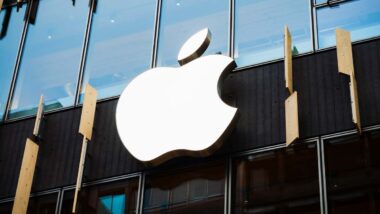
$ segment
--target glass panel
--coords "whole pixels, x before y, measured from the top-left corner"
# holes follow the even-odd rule
[[[12,214],[13,205],[13,201],[9,202],[3,203],[0,204],[0,213],[3,214]]]
[[[0,122],[3,118],[6,107],[8,96],[9,91],[16,60],[19,44],[24,24],[23,17],[24,17],[26,5],[25,5],[17,11],[15,7],[3,9],[0,13],[0,78]]]
[[[146,180],[144,198],[144,213],[206,213],[223,213],[224,209],[224,189],[225,163],[213,163],[212,165],[204,166],[178,171],[147,176]]]
[[[315,0],[316,4],[320,4],[325,3],[328,1],[326,0]]]
[[[119,95],[121,94],[127,84],[136,76],[150,67],[151,58],[156,2],[155,0],[141,0],[137,1],[127,0],[113,0],[112,4],[107,1],[99,1],[97,6],[96,13],[94,13],[88,52],[84,76],[83,86],[88,82],[98,90],[98,99]]]
[[[35,24],[29,24],[24,50],[10,112],[10,118],[14,118],[34,114],[39,101],[40,94],[44,95],[46,110],[61,108],[73,105],[75,96],[79,65],[81,56],[83,39],[87,21],[88,7],[88,1],[77,1],[74,7],[71,1],[53,0],[41,0],[39,6]]]
[[[28,207],[27,214],[54,214],[56,209],[58,196],[58,193],[53,193],[55,194],[43,195],[44,196],[31,197],[29,201]],[[3,214],[10,214],[12,213],[13,205],[13,201],[9,202],[3,203],[0,204],[0,213]]]
[[[137,198],[138,188],[138,179],[134,178],[126,181],[120,181],[108,184],[102,184],[100,185],[82,188],[79,195],[77,213],[81,213],[85,214],[90,213],[105,213],[109,214],[132,213],[136,213]],[[65,191],[62,204],[61,213],[64,214],[71,214],[74,191]]]
[[[315,214],[320,213],[319,191],[318,168],[318,162],[316,144],[298,144],[287,148],[251,155],[233,160],[232,201],[232,209],[233,213],[255,213],[259,214],[264,213],[290,213]]]
[[[36,197],[31,197],[29,202],[27,214],[54,214],[56,209],[58,193],[54,193],[56,194],[52,194]]]
[[[312,51],[311,31],[310,20],[310,1],[300,0],[264,0],[258,1],[236,0],[235,21],[235,51],[234,56],[238,66],[244,66],[259,63],[284,57],[283,42],[284,26],[287,24],[292,35],[293,54],[297,54]]]
[[[335,46],[336,42],[335,33],[335,28],[341,28],[350,31],[352,41],[356,41],[380,35],[380,0],[356,0],[336,5],[333,7],[324,7],[317,10],[318,43],[318,48],[325,48]]]
[[[366,213],[371,214],[380,213],[380,158],[379,154],[380,148],[380,132],[374,133],[366,133],[361,139],[357,136],[335,139],[325,142],[325,155],[326,173],[327,193],[329,213],[339,214],[342,213]]]
[[[159,35],[157,62],[157,66],[178,66],[177,57],[180,49],[186,40],[195,33],[204,28],[208,27],[210,30],[212,35],[212,39],[209,47],[204,55],[219,53],[226,55],[228,55],[228,29],[229,7],[229,0],[194,0],[190,1],[176,0],[164,0],[162,4]]]

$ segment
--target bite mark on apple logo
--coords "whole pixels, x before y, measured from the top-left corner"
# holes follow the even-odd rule
[[[237,66],[232,58],[221,55],[211,55],[199,57],[204,53],[211,41],[211,32],[206,28],[191,36],[183,45],[178,56],[178,61],[182,66],[178,68],[164,67],[155,68],[145,71],[132,80],[124,90],[119,99],[116,111],[116,122],[119,135],[125,147],[137,159],[151,165],[156,165],[175,157],[182,156],[208,156],[222,145],[224,137],[228,135],[234,124],[237,108],[229,106],[220,99],[220,85],[225,76]]]

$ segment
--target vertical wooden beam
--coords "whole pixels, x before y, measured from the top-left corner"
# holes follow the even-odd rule
[[[43,95],[41,95],[40,98],[37,112],[36,117],[33,133],[34,136],[38,136],[39,134],[40,127],[43,113],[44,109]]]
[[[18,181],[16,192],[15,199],[12,212],[14,214],[26,214],[28,206],[31,189],[33,182],[34,173],[36,165],[38,154],[39,146],[32,140],[28,138],[26,142]],[[41,94],[40,98],[36,118],[35,125],[33,131],[33,136],[38,136],[42,117],[43,117],[43,110],[44,108],[43,97]]]
[[[290,32],[287,25],[284,29],[284,60],[285,82],[285,86],[288,91],[290,95],[285,101],[285,119],[286,125],[285,123],[286,133],[286,146],[288,146],[292,143],[299,138],[299,134],[298,111],[298,95],[296,91],[294,91],[293,84],[292,56],[292,40]]]
[[[83,172],[84,170],[86,153],[88,140],[91,140],[92,136],[92,132],[96,108],[97,92],[94,88],[88,84],[86,85],[84,101],[83,105],[79,131],[83,135],[83,139],[80,160],[78,170],[77,179],[73,202],[72,213],[76,213],[77,206],[78,194],[81,188],[82,182]]]
[[[352,117],[353,122],[355,125],[360,135],[362,133],[360,116],[359,105],[358,95],[357,88],[357,84],[354,73],[350,76],[350,93],[351,99]]]
[[[292,143],[299,138],[299,132],[298,111],[298,96],[297,91],[295,91],[286,99],[285,104],[285,110],[286,130],[286,146],[290,145]]]
[[[287,26],[285,26],[284,33],[284,56],[285,76],[285,85],[291,95],[293,92],[293,87],[292,60],[292,44],[291,35],[289,30]]]
[[[91,140],[92,135],[93,125],[95,113],[96,106],[97,92],[93,87],[88,84],[87,84],[85,89],[85,93],[82,111],[81,119],[80,124],[79,131],[83,136],[89,140]]]
[[[28,206],[31,189],[33,182],[34,173],[37,160],[38,153],[39,147],[35,142],[28,138],[25,146],[20,173],[17,186],[15,199],[14,201],[12,213],[15,214],[26,214]]]
[[[350,32],[346,31],[342,29],[336,29],[336,44],[337,50],[338,68],[338,72],[346,75],[350,76],[350,86],[349,84],[351,101],[352,119],[360,135],[362,131],[361,126],[359,106],[356,78],[355,77],[354,65],[353,61],[352,46],[351,41]]]
[[[347,75],[351,75],[354,71],[351,40],[350,36],[350,32],[340,29],[336,29],[336,40],[337,52],[338,66],[338,70],[339,72]]]

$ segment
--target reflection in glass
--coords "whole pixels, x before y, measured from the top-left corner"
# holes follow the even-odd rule
[[[30,197],[28,205],[27,213],[30,214],[54,214],[56,209],[58,196],[58,193],[53,193],[55,194],[51,194],[39,196]],[[0,204],[0,213],[3,214],[10,214],[12,213],[13,205],[13,201],[9,202],[3,203]]]
[[[348,2],[339,4],[333,7],[324,7],[317,10],[318,43],[319,49],[335,46],[336,42],[335,33],[335,28],[341,28],[350,31],[352,41],[356,41],[380,35],[380,0],[360,0],[358,1],[348,1]]]
[[[84,76],[83,87],[88,82],[98,90],[98,99],[119,95],[130,81],[136,76],[150,67],[156,4],[156,0],[141,0],[137,1],[127,0],[113,0],[112,3],[105,1],[99,1],[93,19]]]
[[[44,95],[46,110],[54,109],[73,105],[75,95],[79,64],[81,56],[83,39],[85,30],[88,11],[88,2],[84,1],[77,1],[74,7],[71,1],[53,0],[41,0],[39,6],[35,25],[29,24],[25,45],[18,75],[14,94],[10,111],[10,118],[34,114],[41,94]]]
[[[5,9],[1,10],[0,15],[0,122],[3,118],[4,112],[6,108],[7,101],[13,73],[20,40],[24,24],[23,17],[24,17],[26,5],[25,5],[17,12],[15,7],[9,7]]]
[[[144,213],[169,213],[173,214],[178,213],[206,213],[223,213],[224,207],[224,180],[225,170],[224,163],[215,163],[212,165],[184,170],[148,176],[146,181],[144,197]]]
[[[312,50],[312,45],[310,19],[310,1],[300,0],[274,0],[256,1],[236,0],[235,13],[235,45],[234,56],[239,67],[281,58],[284,56],[283,43],[284,26],[287,24],[292,35],[293,54],[305,53]]]
[[[41,196],[35,197],[31,197],[28,205],[28,209],[27,213],[30,214],[54,214],[56,209],[58,194],[59,193],[54,193],[56,194],[52,194]]]
[[[339,214],[356,213],[376,214],[380,212],[380,158],[379,154],[380,148],[380,132],[375,132],[371,133],[365,133],[361,140],[358,136],[347,137],[330,140],[324,143],[325,151],[325,163],[327,190],[327,194],[329,213]]]
[[[298,213],[302,214],[309,213],[320,213],[319,194],[318,167],[317,149],[315,144],[299,144],[287,148],[251,155],[233,160],[232,201],[232,209],[233,213],[291,213],[293,214]]]
[[[97,213],[111,214],[132,213],[136,213],[137,198],[138,188],[138,179],[134,178],[126,181],[120,181],[112,183],[93,186],[82,188],[79,194],[77,212],[78,214]],[[72,206],[74,194],[74,191],[65,191],[62,203],[61,214],[72,214]]]
[[[12,214],[13,202],[14,201],[10,201],[12,202],[0,203],[0,213],[3,214]]]
[[[179,66],[177,60],[177,56],[181,47],[187,39],[195,33],[206,27],[210,29],[212,35],[212,39],[209,47],[204,55],[219,53],[226,55],[228,55],[228,28],[229,0],[194,0],[190,1],[176,0],[163,0],[162,3],[160,24],[158,45],[157,62],[157,66]]]
[[[328,1],[326,0],[315,0],[316,4],[320,4],[325,3]]]

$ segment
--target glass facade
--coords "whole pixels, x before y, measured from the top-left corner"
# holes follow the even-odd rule
[[[360,136],[353,134],[327,138],[312,142],[298,142],[288,147],[280,146],[262,148],[248,152],[244,152],[235,156],[226,158],[231,164],[228,168],[225,161],[205,159],[204,163],[175,169],[164,167],[146,171],[142,174],[120,179],[116,181],[110,178],[82,187],[78,199],[78,213],[190,213],[256,213],[260,214],[279,213],[300,213],[304,214],[331,213],[335,214],[360,213],[376,214],[380,212],[380,159],[378,153],[380,149],[380,129],[375,131],[365,132]],[[56,209],[61,213],[71,213],[74,191],[70,189],[59,192],[30,197],[28,213],[54,213]],[[9,201],[4,202],[0,201],[0,213],[11,213],[13,202]]]
[[[320,213],[319,188],[318,165],[318,156],[316,144],[296,144],[296,146],[246,156],[233,161],[232,200],[232,213],[274,213]]]
[[[91,35],[89,43],[82,87],[83,91],[86,83],[89,83],[98,90],[98,98],[100,99],[120,95],[123,90],[130,80],[140,73],[150,68],[153,42],[154,22],[155,18],[156,0],[116,0],[111,4],[105,1],[99,1],[92,19]]]
[[[83,40],[86,27],[88,10],[88,2],[84,1],[77,1],[74,6],[71,1],[51,0],[40,0],[37,15],[34,24],[29,24],[23,52],[9,114],[9,118],[20,117],[36,113],[40,95],[44,96],[46,110],[72,106],[75,98],[78,74],[82,49]]]
[[[245,66],[264,62],[284,57],[283,42],[284,26],[287,25],[292,35],[292,45],[294,55],[312,51],[313,50],[312,43],[310,22],[311,16],[310,2],[303,0],[274,0],[258,1],[236,0],[235,8],[235,26],[234,57],[238,66]]]
[[[380,35],[380,0],[358,0],[356,1],[348,1],[331,6],[327,6],[317,9],[318,46],[320,48],[325,48],[335,46],[336,41],[335,34],[335,28],[341,28],[351,32],[351,40],[356,41],[378,36]]]
[[[219,163],[206,166],[202,166],[185,170],[180,170],[169,173],[166,172],[162,174],[149,176],[146,180],[144,198],[143,213],[182,213],[205,213],[205,209],[209,213],[223,213],[224,207],[225,167],[225,163]]]
[[[371,214],[380,213],[380,158],[379,154],[380,148],[380,132],[367,133],[362,139],[357,136],[339,138],[326,141],[324,145],[325,153],[326,188],[327,189],[328,209],[329,213],[337,214],[350,213],[364,213]]]
[[[2,120],[5,112],[7,103],[8,95],[10,88],[16,60],[18,50],[22,32],[24,25],[23,18],[25,14],[25,6],[18,11],[15,7],[3,9],[0,13],[0,64],[0,121]]]
[[[54,214],[56,210],[58,199],[58,193],[52,193],[54,194],[49,194],[38,196],[31,197],[28,204],[27,214]],[[12,201],[4,203],[0,203],[0,213],[3,214],[10,214],[12,213],[13,205],[13,201]]]
[[[136,213],[137,205],[138,183],[138,179],[135,178],[111,183],[82,188],[79,194],[77,206],[77,213],[81,213],[85,214],[90,213],[102,213],[113,214],[132,213]],[[74,194],[74,190],[66,191],[65,190],[62,202],[61,211],[62,214],[72,214],[72,209]]]
[[[163,0],[161,10],[160,26],[158,43],[157,66],[179,66],[177,58],[180,48],[189,37],[200,30],[206,27],[210,29],[212,36],[211,42],[209,47],[204,54],[205,55],[219,53],[226,55],[228,55],[228,40],[229,0],[195,0],[191,1],[173,0]]]
[[[98,90],[98,99],[102,99],[119,96],[129,82],[137,75],[155,66],[179,66],[176,58],[183,43],[193,34],[206,27],[210,28],[212,35],[212,41],[205,54],[217,54],[232,55],[239,67],[266,63],[283,58],[283,38],[284,26],[287,25],[292,35],[293,56],[335,46],[335,28],[342,28],[351,32],[353,42],[380,36],[380,0],[359,0],[331,1],[329,6],[326,0],[269,0],[265,1],[229,0],[154,0],[128,1],[116,0],[112,5],[101,0],[89,7],[88,2],[79,1],[74,4],[57,0],[40,0],[34,23],[28,24],[28,28],[23,32],[23,17],[26,7],[22,7],[18,13],[14,6],[9,5],[11,1],[5,1],[6,6],[0,13],[1,28],[0,43],[0,54],[6,57],[0,57],[1,90],[0,95],[0,118],[6,113],[5,120],[21,118],[35,114],[40,94],[44,95],[46,111],[80,105],[85,84],[89,83]],[[8,94],[12,95],[11,104],[6,109]],[[20,40],[24,41],[21,51],[17,48]],[[17,52],[21,55],[20,61],[15,65]],[[16,75],[16,81],[12,82],[12,75]],[[313,36],[312,28],[317,29]]]

